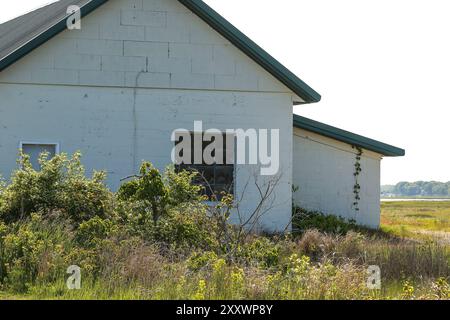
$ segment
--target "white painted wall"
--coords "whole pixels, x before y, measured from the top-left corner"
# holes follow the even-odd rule
[[[218,129],[253,128],[280,129],[281,148],[280,153],[282,177],[274,195],[273,209],[264,218],[262,227],[273,231],[284,229],[289,223],[291,215],[292,151],[292,107],[294,94],[183,6],[177,0],[112,0],[82,20],[82,31],[65,31],[34,51],[0,74],[0,171],[6,178],[15,167],[19,141],[58,141],[61,152],[71,153],[81,149],[87,170],[105,170],[109,173],[108,184],[113,189],[118,189],[120,179],[136,172],[142,160],[150,160],[161,170],[170,162],[171,147],[170,134],[177,128],[193,129],[193,120],[203,120],[205,127]],[[251,180],[241,204],[242,212],[250,213],[257,203],[258,191]],[[255,169],[247,166],[237,168],[236,190],[239,197]]]
[[[380,222],[380,167],[381,155],[364,149],[361,161],[362,171],[358,180],[361,186],[359,206],[360,211],[356,211],[353,206],[354,200],[353,188],[355,184],[354,169],[356,152],[350,145],[298,128],[294,128],[294,155],[293,184],[300,188],[294,195],[294,203],[306,209],[319,211],[328,214],[333,214],[349,219],[355,219],[359,224],[378,229]]]

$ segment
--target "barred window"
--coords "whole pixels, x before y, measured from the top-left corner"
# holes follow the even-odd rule
[[[197,133],[191,133],[188,135],[176,135],[175,147],[184,142],[184,139],[190,139],[189,146],[191,150],[181,149],[176,156],[185,160],[178,162],[175,166],[177,171],[185,170],[198,172],[199,173],[194,183],[203,186],[203,192],[211,201],[220,200],[223,194],[234,194],[234,174],[235,170],[234,161],[234,136],[222,134],[222,141],[217,141],[213,135],[209,137],[208,141],[204,141],[205,134]],[[206,161],[203,156],[205,150],[210,151],[213,159],[213,163]],[[201,150],[195,150],[194,138],[202,140]],[[197,160],[194,153],[201,152],[201,159],[197,154]],[[190,156],[184,153],[190,151]]]

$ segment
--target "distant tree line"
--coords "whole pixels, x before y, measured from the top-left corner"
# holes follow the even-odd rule
[[[415,182],[400,182],[395,185],[386,185],[381,187],[381,196],[413,196],[444,197],[450,197],[450,181],[445,183],[444,182],[428,181],[419,181]]]

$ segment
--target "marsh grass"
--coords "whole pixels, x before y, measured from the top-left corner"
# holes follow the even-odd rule
[[[397,236],[407,238],[413,238],[421,240],[440,240],[450,244],[450,201],[400,201],[398,202],[382,202],[381,207],[382,212],[381,219],[382,230]]]

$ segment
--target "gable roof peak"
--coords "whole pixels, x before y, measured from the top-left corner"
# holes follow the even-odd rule
[[[78,5],[81,9],[81,16],[83,17],[98,8],[109,0],[61,0],[0,25],[0,71],[5,69],[56,35],[66,29],[67,9],[68,5]],[[200,0],[177,0],[258,64],[303,100],[296,103],[312,103],[321,101],[321,97],[318,93],[259,46],[224,18],[204,2]]]

